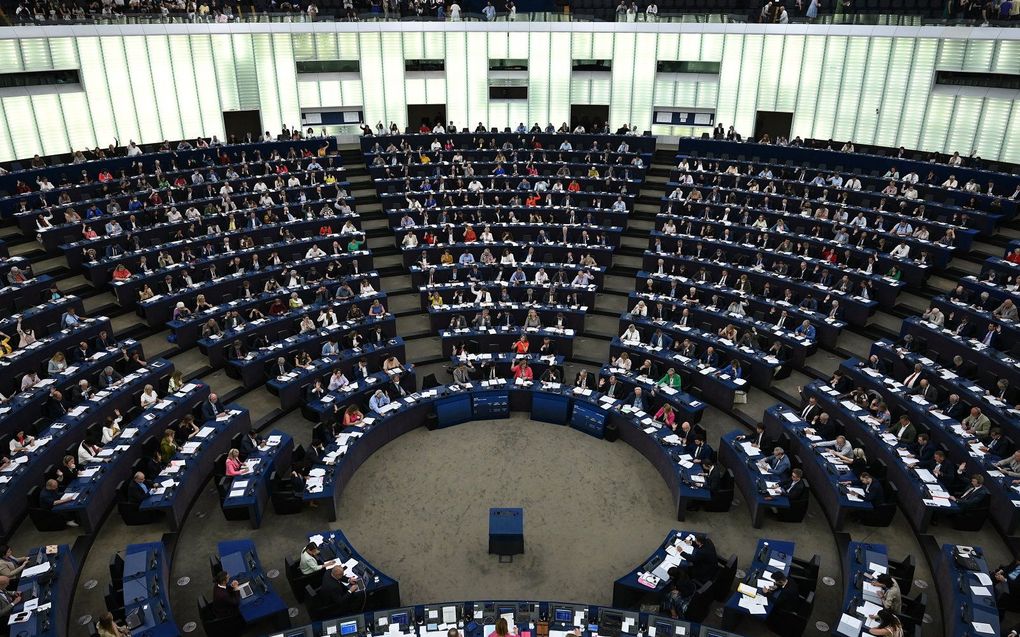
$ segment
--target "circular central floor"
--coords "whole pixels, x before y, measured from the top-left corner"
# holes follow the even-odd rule
[[[569,428],[515,416],[507,420],[477,421],[434,431],[416,429],[379,450],[360,468],[342,495],[337,525],[369,562],[399,582],[403,604],[465,599],[528,598],[610,604],[613,581],[643,561],[676,525],[669,490],[653,467],[625,442],[608,443]],[[488,510],[500,506],[524,507],[525,552],[507,565],[488,553]]]

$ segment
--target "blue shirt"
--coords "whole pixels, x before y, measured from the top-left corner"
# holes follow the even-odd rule
[[[377,413],[380,411],[378,410],[391,402],[388,396],[384,393],[380,395],[373,395],[369,402],[369,406],[371,410]]]

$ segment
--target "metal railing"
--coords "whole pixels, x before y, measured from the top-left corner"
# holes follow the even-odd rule
[[[151,24],[271,23],[346,22],[452,22],[449,16],[423,15],[398,15],[381,12],[361,12],[354,16],[317,14],[314,18],[303,12],[265,12],[243,11],[239,14],[201,15],[183,12],[122,14],[96,14],[83,18],[73,18],[58,20],[16,20],[10,13],[6,16],[12,25],[63,25],[86,24],[112,25]],[[791,16],[790,23],[797,24],[883,26],[965,26],[1020,27],[1020,20],[983,20],[926,17],[919,15],[876,13],[839,13],[820,15],[813,19]],[[611,21],[641,23],[745,23],[758,21],[745,14],[703,13],[686,13],[649,15],[644,13],[616,18],[614,14],[608,12],[602,16],[570,12],[520,12],[513,17],[513,22],[604,22]],[[485,16],[478,13],[461,13],[459,22],[486,22]],[[494,16],[493,22],[505,22],[511,19],[506,13]]]

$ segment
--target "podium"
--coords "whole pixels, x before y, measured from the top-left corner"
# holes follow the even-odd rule
[[[562,425],[566,423],[570,404],[568,397],[560,395],[548,394],[536,392],[532,399],[532,409],[531,416],[532,420]]]
[[[435,411],[437,419],[436,428],[443,428],[472,420],[473,418],[472,400],[470,394],[466,393],[459,393],[435,402]]]
[[[523,508],[490,508],[489,517],[489,544],[488,553],[500,556],[500,562],[504,562],[503,557],[509,557],[511,562],[513,555],[524,553],[523,527]]]

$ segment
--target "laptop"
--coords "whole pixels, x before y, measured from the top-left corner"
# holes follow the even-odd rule
[[[254,594],[252,588],[250,581],[239,584],[239,590],[240,596],[242,600]]]

